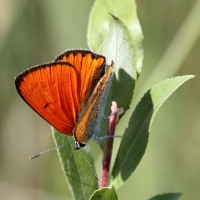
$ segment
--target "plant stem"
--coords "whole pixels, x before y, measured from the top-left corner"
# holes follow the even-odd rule
[[[103,159],[102,163],[103,165],[102,175],[101,184],[101,188],[104,187],[106,187],[108,182],[109,170],[111,160],[112,152],[113,142],[114,138],[115,126],[116,128],[117,113],[110,117],[109,126],[109,131],[108,135],[114,137],[109,138],[106,141],[104,148]],[[112,104],[111,109],[111,113],[116,112],[118,108],[117,107],[117,103],[113,101]]]

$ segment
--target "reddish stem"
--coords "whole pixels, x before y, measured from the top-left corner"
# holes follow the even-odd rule
[[[105,144],[103,156],[103,160],[102,162],[103,166],[102,175],[101,184],[101,188],[104,187],[108,186],[107,185],[109,173],[109,169],[111,160],[112,153],[113,141],[114,137],[107,139]],[[109,126],[109,131],[108,135],[110,136],[114,136],[115,128],[116,126],[117,114],[114,115],[110,117]],[[116,112],[118,108],[116,102],[113,101],[112,104],[111,109],[111,113]]]

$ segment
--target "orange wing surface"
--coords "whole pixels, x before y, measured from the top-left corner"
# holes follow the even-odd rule
[[[55,61],[66,61],[73,65],[76,68],[78,76],[78,83],[79,103],[79,113],[87,103],[87,102],[91,96],[96,86],[99,81],[103,76],[105,73],[105,57],[102,56],[86,50],[70,50],[65,52],[56,58]]]
[[[72,135],[72,131],[76,121],[77,117],[78,108],[77,84],[77,74],[75,68],[66,62],[54,62],[56,63],[51,63],[37,66],[29,69],[16,77],[15,82],[17,90],[20,95],[28,105],[32,107],[34,110],[59,131],[68,135]]]
[[[105,68],[105,59],[104,57],[85,50],[71,50],[65,52],[56,58],[57,59],[53,62],[33,67],[18,75],[15,80],[17,91],[27,104],[31,107],[49,123],[59,131],[67,135],[73,135],[73,130],[81,112],[83,112],[84,106],[88,103],[99,80],[103,77]]]

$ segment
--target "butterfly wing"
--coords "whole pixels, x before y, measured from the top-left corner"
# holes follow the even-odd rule
[[[73,65],[76,68],[77,72],[78,85],[79,103],[79,113],[81,112],[88,103],[89,100],[96,86],[100,79],[104,76],[105,72],[105,63],[106,61],[104,56],[99,55],[87,50],[68,50],[56,58],[55,61],[66,61]]]
[[[17,90],[20,95],[28,105],[32,107],[34,110],[59,131],[67,135],[72,135],[74,126],[77,122],[78,118],[81,118],[89,104],[94,90],[97,84],[104,74],[105,66],[105,57],[93,53],[93,52],[85,50],[71,50],[65,52],[56,58],[54,62],[30,68],[16,77],[15,82]]]
[[[107,101],[112,81],[112,75],[113,65],[114,63],[112,62],[107,71],[97,84],[91,96],[91,102],[85,110],[84,115],[83,115],[79,117],[74,130],[74,136],[76,141],[81,142],[86,142],[92,137],[96,139],[98,138],[98,136],[100,128],[100,123],[101,121],[104,117],[105,102],[103,101]]]
[[[66,62],[58,61],[60,62],[55,62],[37,66],[31,68],[17,76],[15,80],[16,88],[18,92],[25,102],[34,109],[34,110],[59,131],[63,133],[68,135],[72,135],[72,131],[76,122],[78,114],[78,105],[79,99],[78,94],[77,73],[75,68],[70,64]]]

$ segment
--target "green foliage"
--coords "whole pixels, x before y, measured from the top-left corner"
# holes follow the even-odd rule
[[[120,6],[120,2],[113,0],[109,1],[101,0],[97,0],[92,8],[90,15],[88,30],[88,46],[92,49],[98,52],[106,57],[108,66],[114,60],[114,73],[112,84],[112,89],[109,91],[110,95],[107,100],[107,106],[105,110],[105,115],[108,116],[110,115],[110,109],[111,101],[117,102],[118,107],[123,107],[127,108],[130,104],[132,99],[133,93],[135,87],[135,83],[137,76],[141,70],[142,61],[143,57],[142,42],[143,37],[141,28],[137,16],[136,9],[136,5],[134,1],[127,0],[123,2],[123,10]],[[108,121],[101,121],[100,135],[103,136],[107,133]],[[116,17],[122,17],[123,22],[118,18]],[[129,31],[126,25],[130,27]],[[137,63],[141,63],[138,66]],[[102,148],[103,144],[100,144]]]
[[[58,153],[62,167],[73,196],[74,196],[74,199],[78,200],[84,200],[82,199],[88,200],[91,195],[94,191],[96,189],[98,189],[98,184],[95,178],[94,179],[94,175],[85,159],[82,154],[81,151],[82,151],[84,155],[85,155],[89,162],[93,167],[94,170],[94,164],[92,156],[90,154],[89,146],[86,146],[89,148],[84,148],[80,150],[75,150],[74,141],[75,140],[71,137],[66,136],[60,133],[54,129],[52,129],[53,131],[53,136],[56,143],[56,147],[61,145],[66,144],[66,146],[58,149]]]
[[[136,6],[136,4],[134,0],[124,0],[122,5],[122,2],[117,0],[109,0],[111,1],[103,0],[96,0],[92,8],[90,15],[88,30],[88,46],[93,50],[97,52],[99,51],[99,47],[100,47],[107,36],[110,35],[112,24],[113,26],[112,20],[108,14],[109,13],[113,14],[113,15],[118,17],[119,19],[123,19],[124,24],[128,27],[130,34],[135,45],[137,54],[137,66],[138,72],[141,72],[142,63],[143,55],[143,49],[142,44],[143,36],[141,27],[139,21],[137,17]],[[111,54],[112,56],[112,51],[116,51],[114,46],[109,53],[109,59]],[[130,42],[131,39],[129,37],[129,45],[132,45],[132,41]]]
[[[180,196],[181,198],[181,194],[179,193],[167,193],[169,194],[164,194],[158,195],[149,199],[150,200],[178,200],[179,198]]]
[[[143,35],[136,14],[136,7],[134,1],[125,1],[127,4],[127,9],[120,9],[117,5],[117,1],[103,1],[97,0],[91,12],[88,31],[88,41],[90,48],[106,56],[108,65],[113,59],[114,63],[114,76],[110,93],[111,97],[108,102],[108,107],[111,100],[115,100],[119,107],[128,107],[132,99],[137,75],[141,72],[142,60],[143,57],[142,42]],[[125,129],[111,175],[112,176],[110,184],[117,189],[126,182],[138,165],[144,154],[147,146],[150,128],[156,114],[159,108],[170,95],[182,84],[194,76],[181,76],[163,81],[151,88],[143,97],[136,107],[129,121],[128,127]],[[59,149],[59,156],[67,179],[75,199],[87,199],[97,187],[97,183],[91,170],[80,152],[73,149],[73,145],[69,145],[64,148]],[[115,191],[113,187],[109,188],[104,188],[95,192],[90,199],[112,199],[117,199]],[[61,145],[67,143],[72,142],[71,138],[63,136],[58,133],[54,132],[54,137],[57,145]],[[176,193],[170,195],[160,195],[161,199],[177,199]],[[83,150],[83,151],[94,169],[93,161],[90,153]],[[130,22],[125,25],[123,21]],[[111,17],[106,13],[110,12]],[[117,9],[113,11],[116,5]],[[128,11],[131,6],[131,12]],[[113,22],[108,18],[112,18]],[[127,24],[130,29],[126,27]]]
[[[149,90],[143,97],[136,107],[135,111],[133,112],[129,122],[128,128],[125,130],[118,152],[113,169],[112,174],[112,180],[111,184],[113,184],[117,190],[118,186],[119,187],[128,179],[139,163],[144,153],[147,146],[150,128],[155,116],[155,115],[160,107],[169,96],[182,84],[189,79],[194,76],[181,76],[183,77],[178,77],[166,80],[156,85]]]
[[[96,191],[94,193],[91,197],[90,200],[116,200],[118,199],[117,196],[116,192],[113,186],[110,187],[104,188],[103,188]]]
[[[111,15],[113,19],[113,23],[109,33],[105,39],[100,47],[100,54],[106,56],[107,62],[114,61],[114,75],[112,83],[112,100],[116,101],[119,107],[128,107],[130,104],[132,98],[135,85],[135,82],[137,78],[136,59],[136,53],[135,46],[133,42],[130,34],[127,28],[124,23],[115,16]],[[123,89],[126,88],[126,90]]]

